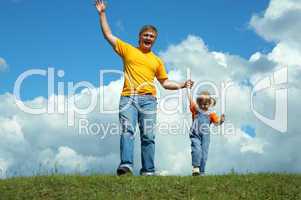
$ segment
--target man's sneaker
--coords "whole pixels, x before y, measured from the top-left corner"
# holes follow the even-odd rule
[[[128,175],[132,175],[132,171],[127,167],[119,167],[117,170],[117,175],[120,176]]]
[[[200,176],[200,171],[198,167],[193,167],[192,172],[192,176]]]

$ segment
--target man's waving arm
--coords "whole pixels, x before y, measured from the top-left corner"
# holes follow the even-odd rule
[[[100,24],[104,38],[110,43],[113,48],[115,48],[117,39],[112,33],[106,17],[105,10],[106,10],[106,6],[103,0],[96,0],[96,1],[95,5],[97,10],[99,14]]]
[[[186,88],[190,88],[192,87],[194,82],[190,80],[180,83],[173,81],[172,81],[168,79],[158,79],[158,80],[163,88],[169,90],[176,90]]]

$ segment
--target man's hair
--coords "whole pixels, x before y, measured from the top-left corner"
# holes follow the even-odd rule
[[[145,25],[140,29],[139,36],[144,32],[148,30],[151,30],[155,32],[157,36],[158,34],[158,32],[156,27],[152,25]]]

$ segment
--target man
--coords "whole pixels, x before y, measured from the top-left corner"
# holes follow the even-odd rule
[[[155,76],[164,89],[175,90],[183,88],[191,88],[194,83],[190,80],[182,83],[178,83],[169,80],[163,63],[160,58],[155,55],[151,50],[158,34],[157,29],[151,25],[146,25],[140,30],[139,37],[139,46],[135,47],[121,40],[112,34],[111,30],[107,21],[105,12],[107,6],[100,0],[96,0],[96,8],[99,14],[101,27],[104,37],[110,44],[119,56],[123,59],[125,80],[120,100],[119,111],[119,119],[121,127],[120,152],[121,161],[117,171],[118,175],[132,174],[133,168],[134,142],[134,138],[137,122],[139,126],[141,142],[141,155],[142,167],[140,171],[140,175],[154,175],[155,171],[154,161],[155,147],[155,139],[154,128],[156,124],[156,113],[157,107],[156,90],[154,84]]]

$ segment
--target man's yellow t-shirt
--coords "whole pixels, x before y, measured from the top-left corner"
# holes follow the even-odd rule
[[[168,79],[167,73],[163,63],[161,59],[152,52],[144,53],[138,48],[131,45],[119,39],[117,39],[116,43],[115,50],[121,57],[123,61],[124,67],[124,83],[123,90],[121,96],[139,95],[150,94],[156,97],[156,89],[154,83],[155,76],[158,80],[163,79]]]

